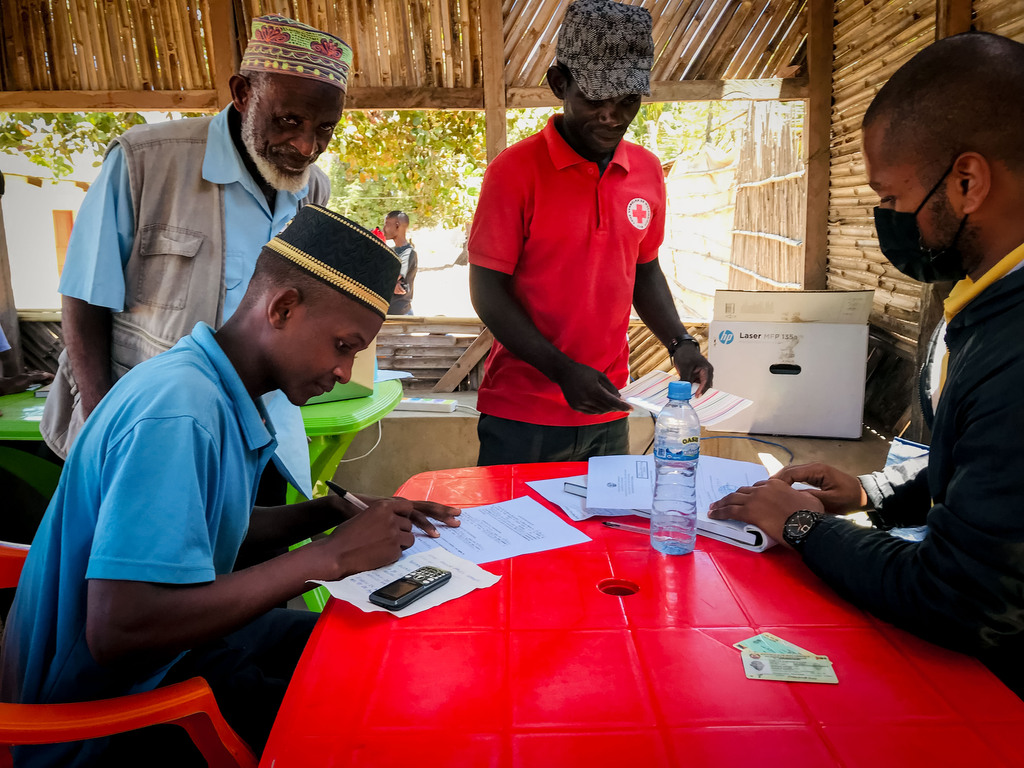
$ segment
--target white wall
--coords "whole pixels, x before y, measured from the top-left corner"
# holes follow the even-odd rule
[[[72,183],[43,180],[41,187],[31,186],[24,177],[5,174],[6,188],[2,201],[15,304],[18,309],[55,309],[60,307],[60,298],[57,291],[59,279],[53,217],[53,210],[69,210],[76,213],[84,197],[84,192]]]

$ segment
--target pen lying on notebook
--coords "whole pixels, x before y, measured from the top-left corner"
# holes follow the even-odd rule
[[[326,484],[329,489],[357,508],[359,510],[363,510],[367,509],[367,505],[353,494],[347,491],[331,481],[327,480]]]
[[[607,521],[603,521],[603,525],[611,528],[624,530],[649,535],[651,529],[640,526]]]

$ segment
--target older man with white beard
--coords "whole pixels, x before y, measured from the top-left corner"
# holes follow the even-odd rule
[[[233,103],[216,116],[134,127],[110,145],[100,175],[85,197],[70,241],[60,285],[66,348],[44,414],[42,432],[49,446],[63,458],[85,419],[121,375],[138,363],[169,348],[202,320],[217,329],[233,314],[245,292],[262,245],[277,235],[305,203],[326,204],[330,191],[328,177],[313,164],[326,147],[342,114],[352,51],[341,39],[282,16],[265,16],[253,20],[251,37],[237,74],[229,80]],[[311,497],[307,442],[299,409],[276,392],[264,397],[280,443],[273,464],[295,487]],[[265,504],[282,503],[284,484],[275,478]]]

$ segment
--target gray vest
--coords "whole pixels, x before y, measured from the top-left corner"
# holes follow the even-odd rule
[[[217,329],[223,321],[225,253],[224,188],[201,177],[210,118],[198,118],[134,127],[116,140],[124,152],[129,178],[136,233],[130,257],[125,269],[125,310],[112,315],[111,372],[115,381],[135,365],[171,347],[201,320]],[[84,420],[67,350],[60,354],[58,369],[40,426],[45,441],[58,455],[65,457]],[[299,205],[311,202],[324,205],[329,197],[329,180],[319,168],[312,166],[308,194]]]

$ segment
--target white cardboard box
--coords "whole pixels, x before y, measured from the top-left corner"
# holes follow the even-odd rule
[[[856,438],[861,437],[867,353],[868,323],[874,291],[807,291],[791,292],[718,290],[715,297],[714,314],[709,330],[709,359],[714,367],[714,387],[751,399],[754,404],[737,415],[715,425],[716,431],[827,437]]]

